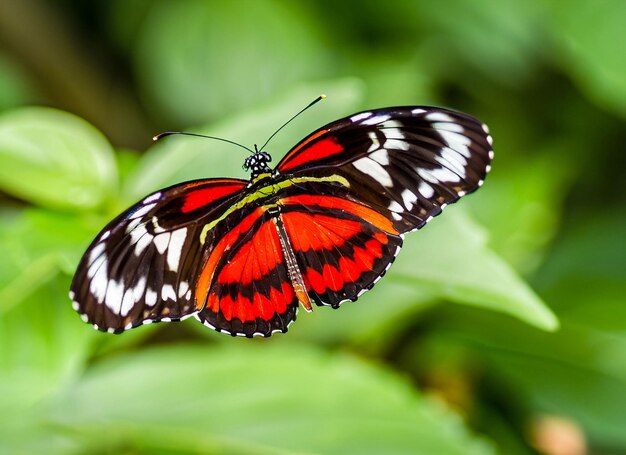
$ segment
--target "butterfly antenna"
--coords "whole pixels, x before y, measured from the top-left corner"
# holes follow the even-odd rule
[[[263,145],[263,146],[258,149],[258,151],[262,151],[272,138],[287,125],[297,117],[305,111],[320,101],[326,98],[326,95],[322,94],[297,113],[286,122],[271,135]]]
[[[193,133],[183,132],[163,132],[153,137],[153,141],[157,141],[167,136],[174,135],[182,135],[199,137],[217,140],[229,143],[240,147],[246,150],[252,154],[254,154],[253,150],[243,145],[233,141],[223,138],[205,135]]]

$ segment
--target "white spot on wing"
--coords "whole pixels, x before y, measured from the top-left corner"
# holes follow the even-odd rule
[[[164,301],[169,299],[175,301],[176,299],[176,294],[171,284],[167,284],[162,287],[161,293],[161,297]]]
[[[404,211],[404,208],[396,201],[394,200],[389,204],[388,209],[392,211],[397,211],[399,212]]]
[[[105,231],[102,235],[101,234],[100,241],[105,240],[110,236],[110,230]]]
[[[370,153],[369,157],[378,163],[382,165],[389,165],[389,156],[387,150],[383,149],[381,149],[371,154]]]
[[[155,201],[160,198],[162,193],[161,192],[157,192],[145,198],[142,202],[144,204],[146,204]]]
[[[372,142],[372,144],[369,148],[367,152],[369,153],[373,151],[378,149],[380,146],[380,142],[377,137],[375,132],[369,130],[368,135]]]
[[[391,212],[392,217],[396,220],[401,220],[402,216],[397,212],[404,212],[404,208],[396,201],[394,200],[389,204],[388,208]]]
[[[353,166],[365,174],[368,175],[382,185],[386,187],[393,187],[393,182],[388,172],[377,162],[367,157],[358,160],[353,163]]]
[[[139,256],[152,241],[153,237],[149,234],[145,234],[144,236],[139,239],[135,245],[134,255]]]
[[[181,297],[186,294],[189,288],[189,286],[187,282],[185,281],[181,281],[178,288],[178,296]]]
[[[144,293],[145,288],[146,284],[146,277],[142,276],[138,281],[136,285],[132,288],[133,298],[134,302],[136,303],[140,301]]]
[[[382,130],[381,130],[385,136],[386,140],[393,139],[404,139],[405,135],[403,131],[397,128],[387,128]]]
[[[413,207],[414,203],[417,201],[417,197],[411,190],[407,189],[405,189],[401,194],[406,209],[410,211]]]
[[[464,134],[465,130],[463,126],[461,124],[457,123],[452,123],[448,122],[442,123],[436,122],[431,125],[439,131],[443,130],[446,131],[454,132]]]
[[[372,113],[370,112],[362,112],[351,117],[350,119],[353,123],[358,122],[372,116]]]
[[[137,219],[132,219],[129,223],[126,229],[126,233],[130,233],[141,223],[141,219],[139,218],[135,218]]]
[[[151,307],[155,305],[157,301],[157,293],[151,289],[149,287],[146,291],[145,298],[145,302],[147,306]]]
[[[88,279],[92,279],[101,269],[103,267],[105,267],[104,273],[106,274],[106,255],[102,255],[94,261],[89,267],[87,274]]]
[[[152,203],[154,204],[149,204],[142,207],[135,211],[130,218],[132,219],[136,219],[141,217],[148,213],[156,204]]]
[[[425,109],[419,108],[415,108],[417,109],[414,109],[410,112],[414,115],[418,115],[427,112]]]
[[[104,255],[101,259],[92,265],[88,272],[88,278],[90,278],[90,291],[99,303],[102,303],[106,294],[108,282],[107,265],[106,257],[105,259]]]
[[[93,264],[93,263],[100,255],[104,253],[105,249],[105,244],[103,243],[98,243],[92,250],[89,257],[89,265]]]
[[[187,232],[187,227],[172,231],[167,256],[167,261],[169,270],[174,271],[178,270],[181,253],[186,238]]]
[[[448,148],[442,148],[439,155],[435,157],[436,161],[443,165],[445,167],[449,168],[457,174],[464,178],[466,173],[465,172],[465,165],[467,162],[463,156]]]
[[[452,117],[449,115],[445,113],[441,112],[433,112],[426,115],[425,118],[430,121],[433,122],[437,121],[452,122],[454,121]]]
[[[171,234],[168,231],[167,233],[163,233],[156,236],[153,241],[157,250],[160,254],[163,254],[167,248],[170,241]]]
[[[133,290],[134,289],[130,288],[125,291],[122,301],[120,309],[120,316],[126,317],[132,308],[135,302],[133,294]]]
[[[425,198],[430,199],[434,194],[434,190],[432,186],[425,182],[420,182],[418,188],[418,190]]]
[[[469,158],[471,155],[469,148],[469,146],[472,142],[470,138],[461,134],[455,132],[438,129],[438,132],[442,138],[448,145],[448,146],[464,156]]]
[[[373,125],[384,122],[390,118],[390,115],[379,115],[372,117],[362,122],[363,125]]]
[[[390,149],[405,150],[409,150],[410,146],[410,144],[406,141],[398,139],[387,139],[385,143],[385,147]]]
[[[419,176],[428,182],[432,183],[447,182],[456,182],[460,181],[460,177],[456,174],[450,170],[445,168],[428,169],[422,168],[418,168],[417,171]]]
[[[123,298],[124,286],[123,282],[118,282],[114,280],[110,280],[107,284],[105,302],[106,306],[115,314],[120,314],[121,307]]]

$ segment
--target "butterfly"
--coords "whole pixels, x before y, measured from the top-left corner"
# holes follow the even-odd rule
[[[438,107],[406,106],[363,111],[323,126],[296,144],[273,169],[268,165],[272,157],[261,148],[245,158],[244,169],[251,171],[250,179],[214,178],[184,182],[152,193],[110,222],[98,235],[80,260],[69,295],[82,319],[100,330],[115,333],[153,322],[182,320],[191,316],[215,330],[235,336],[269,336],[276,332],[285,332],[296,317],[299,306],[310,312],[314,305],[338,308],[343,301],[355,301],[384,275],[401,249],[405,233],[420,229],[447,206],[482,185],[493,157],[492,140],[486,125],[470,115]]]

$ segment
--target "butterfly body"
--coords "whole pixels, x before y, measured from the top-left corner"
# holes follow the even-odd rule
[[[212,328],[233,335],[251,336],[285,332],[295,317],[300,304],[309,312],[314,304],[338,307],[344,300],[355,300],[384,274],[400,250],[405,233],[421,228],[448,204],[481,186],[492,160],[491,139],[484,125],[469,115],[438,108],[413,106],[382,109],[358,113],[320,128],[291,149],[273,170],[269,167],[270,155],[260,150],[247,157],[243,167],[251,172],[251,179],[208,179],[178,184],[149,195],[107,225],[84,254],[69,292],[75,309],[96,328],[115,333],[150,322],[178,320],[193,316]]]

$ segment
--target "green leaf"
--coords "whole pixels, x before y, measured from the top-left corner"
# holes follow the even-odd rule
[[[4,260],[0,262],[0,314],[25,299],[40,286],[52,278],[60,271],[72,274],[84,250],[105,220],[99,216],[80,215],[51,211],[39,208],[29,208],[5,219],[0,229],[0,254]]]
[[[471,365],[483,364],[482,370],[491,376],[490,384],[498,384],[504,389],[493,393],[509,393],[514,390],[517,404],[522,406],[528,420],[543,414],[563,416],[580,424],[593,445],[606,448],[613,447],[615,453],[622,453],[626,445],[626,435],[623,430],[626,426],[626,397],[623,392],[626,387],[626,338],[623,333],[619,335],[608,335],[582,327],[576,327],[564,320],[562,329],[555,333],[545,333],[486,314],[470,314],[461,312],[450,316],[433,333],[433,343],[454,343],[466,350],[472,349]]]
[[[425,290],[439,297],[453,302],[483,307],[509,314],[545,330],[555,330],[558,326],[558,322],[554,314],[505,261],[501,259],[487,247],[485,233],[472,220],[456,207],[447,208],[447,213],[435,219],[416,235],[407,236],[404,248],[389,274],[393,280]]]
[[[546,299],[554,304],[562,319],[574,324],[592,329],[610,331],[622,334],[626,331],[626,306],[624,305],[626,293],[626,212],[624,205],[616,205],[604,213],[595,213],[591,221],[587,209],[583,209],[575,216],[570,216],[568,223],[561,235],[559,243],[555,245],[551,255],[539,270],[535,279],[536,287]]]
[[[117,176],[112,148],[101,133],[85,121],[73,115],[53,109],[40,107],[26,107],[0,114],[0,189],[13,195],[42,206],[67,209],[82,210],[97,207],[114,192],[117,182]]]
[[[458,207],[453,206],[423,229],[406,237],[402,251],[385,276],[369,291],[355,302],[345,302],[337,311],[327,307],[315,308],[312,314],[300,312],[298,319],[290,329],[289,337],[329,343],[348,342],[359,345],[368,352],[379,351],[391,343],[419,318],[421,312],[439,302],[446,301],[485,308],[511,315],[544,330],[555,330],[558,326],[558,321],[552,312],[506,262],[488,248],[484,231]]]
[[[357,79],[349,78],[299,86],[279,96],[270,104],[252,109],[209,127],[201,127],[192,131],[234,140],[250,147],[255,142],[261,145],[275,130],[320,93],[325,93],[328,98],[298,118],[271,141],[266,150],[273,154],[273,158],[277,161],[304,136],[326,123],[353,112],[363,96],[363,83]],[[199,138],[173,136],[161,140],[146,153],[129,179],[123,193],[126,202],[130,203],[152,191],[169,185],[198,178],[229,177],[245,178],[249,175],[241,169],[247,152],[231,144]]]
[[[128,447],[149,451],[169,450],[173,453],[324,453],[465,454],[492,454],[492,450],[484,441],[471,437],[458,418],[438,404],[419,396],[407,382],[384,370],[344,354],[332,355],[301,346],[273,347],[268,344],[237,340],[241,343],[218,347],[180,346],[157,349],[130,356],[119,356],[94,367],[81,381],[71,385],[51,406],[46,422],[89,446],[112,450]]]
[[[526,273],[536,268],[542,259],[546,248],[556,233],[563,202],[573,177],[573,163],[569,163],[560,156],[554,156],[555,149],[564,150],[567,144],[549,147],[537,158],[528,156],[518,162],[504,163],[500,160],[489,176],[486,184],[475,197],[469,198],[468,202],[473,212],[483,223],[490,235],[489,240],[490,247],[518,270]]]
[[[197,0],[183,2],[165,3],[155,2],[142,27],[137,44],[136,68],[145,93],[173,118],[184,124],[204,122],[267,100],[279,90],[296,82],[328,76],[328,58],[311,14],[296,3],[286,5],[279,1],[268,0],[243,3],[210,2]],[[306,100],[315,95],[309,94]]]
[[[446,80],[452,72],[462,84],[464,78],[479,81],[488,78],[509,86],[521,84],[530,78],[534,70],[537,48],[540,44],[541,34],[535,33],[535,23],[538,9],[535,2],[503,2],[496,0],[448,0],[433,8],[428,2],[407,3],[407,16],[415,18],[414,23],[420,25],[420,32],[429,31],[422,40],[431,44],[420,49],[422,60],[440,72],[439,78]],[[482,78],[475,77],[482,72]]]
[[[31,93],[33,91],[26,82],[27,78],[16,64],[0,52],[0,110],[4,110],[26,103],[32,98]]]
[[[69,277],[60,276],[43,285],[28,297],[28,304],[20,305],[0,314],[0,394],[11,399],[3,400],[3,406],[19,409],[26,408],[39,402],[42,398],[55,392],[59,385],[81,372],[93,341],[105,334],[98,334],[89,326],[83,323],[72,308],[67,293],[69,286]],[[34,389],[23,385],[21,381],[41,383]],[[4,418],[8,415],[4,412],[0,412]]]
[[[623,50],[623,44],[626,39],[626,30],[624,26],[626,19],[626,3],[620,0],[605,0],[594,2],[577,2],[574,8],[569,1],[561,1],[549,2],[548,14],[552,22],[551,31],[559,48],[556,54],[563,65],[567,68],[578,84],[588,95],[590,99],[594,101],[602,108],[609,108],[622,115],[626,116],[626,54]]]
[[[397,340],[398,335],[402,333],[420,317],[421,312],[429,308],[439,300],[437,295],[419,286],[394,279],[393,266],[386,276],[371,290],[362,296],[355,302],[344,302],[337,310],[330,307],[315,307],[312,314],[299,312],[297,321],[290,327],[289,339],[300,339],[315,343],[324,343],[331,345],[346,343],[359,346],[360,350],[365,351],[371,354],[381,352]]]

